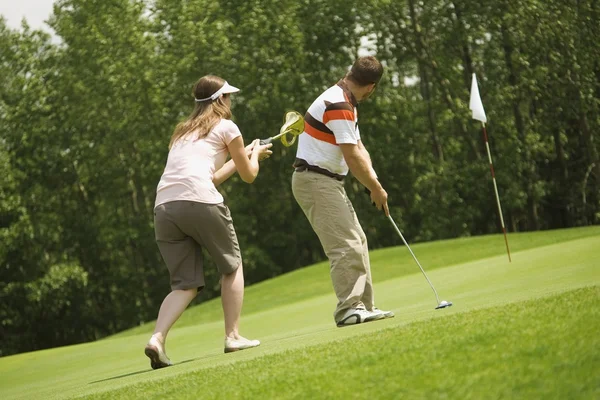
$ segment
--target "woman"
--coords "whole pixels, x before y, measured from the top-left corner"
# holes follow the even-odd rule
[[[194,90],[196,105],[191,115],[177,126],[171,138],[166,166],[158,186],[155,207],[155,232],[157,244],[169,271],[172,291],[165,298],[160,308],[154,332],[145,349],[145,354],[150,358],[152,368],[156,369],[172,365],[165,351],[165,341],[169,330],[204,285],[202,248],[206,249],[214,260],[221,274],[221,294],[225,326],[225,353],[258,346],[261,342],[240,337],[238,328],[244,293],[244,281],[241,255],[235,231],[228,207],[223,204],[223,198],[216,187],[237,171],[244,182],[253,183],[259,171],[259,160],[266,158],[272,153],[268,145],[260,145],[258,139],[245,148],[238,126],[231,119],[231,103],[230,94],[239,91],[218,76],[203,76],[195,85]],[[225,163],[228,153],[232,159]]]

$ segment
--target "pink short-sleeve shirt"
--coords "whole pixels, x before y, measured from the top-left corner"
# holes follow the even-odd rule
[[[223,202],[223,197],[216,188],[212,181],[214,173],[223,166],[227,159],[228,153],[227,145],[234,139],[242,134],[239,129],[233,121],[223,118],[213,129],[210,133],[201,139],[197,139],[195,134],[190,134],[176,142],[170,149],[165,169],[158,185],[155,206],[172,201],[186,200],[210,204],[217,204]]]

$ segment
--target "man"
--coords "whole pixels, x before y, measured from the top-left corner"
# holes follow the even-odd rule
[[[293,194],[317,235],[330,262],[330,274],[338,302],[334,315],[335,322],[339,327],[393,317],[393,312],[380,310],[375,307],[367,240],[344,189],[343,180],[349,171],[370,191],[372,202],[388,216],[387,194],[379,182],[371,163],[370,157],[360,138],[356,108],[358,103],[368,98],[374,90],[383,73],[383,66],[374,56],[359,57],[344,78],[321,94],[312,104],[305,115],[305,130],[299,137],[292,183]]]

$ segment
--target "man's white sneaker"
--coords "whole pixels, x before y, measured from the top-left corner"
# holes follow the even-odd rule
[[[380,313],[369,311],[363,308],[350,308],[344,315],[337,323],[337,327],[342,327],[352,325],[383,319],[384,315]]]
[[[152,369],[157,369],[167,367],[173,365],[169,359],[164,352],[164,348],[162,344],[155,336],[152,336],[145,348],[145,352],[146,356],[150,358],[151,364]]]
[[[224,343],[224,352],[227,353],[233,352],[250,348],[256,347],[260,345],[260,340],[251,340],[241,337],[237,339],[226,337]]]
[[[372,311],[372,312],[377,313],[379,313],[383,315],[383,318],[393,318],[395,315],[393,311],[385,311],[381,310],[376,307],[374,307]]]

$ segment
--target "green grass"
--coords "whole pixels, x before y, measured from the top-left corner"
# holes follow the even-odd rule
[[[332,291],[328,262],[322,262],[312,266],[300,269],[261,283],[248,287],[245,294],[244,313],[258,312],[275,304],[280,306],[297,302],[307,298],[327,294]],[[406,238],[411,248],[426,272],[439,268],[455,265],[475,260],[502,255],[507,259],[503,235],[487,235],[483,236],[414,244],[410,244],[410,238]],[[375,283],[419,272],[418,268],[407,249],[403,246],[376,250],[371,253],[371,259],[373,278]],[[562,242],[600,235],[600,226],[510,234],[508,238],[512,253]],[[187,311],[177,323],[178,327],[187,326],[221,320],[220,299],[216,298]],[[150,323],[128,330],[114,336],[119,337],[152,332],[155,323]],[[516,262],[519,258],[519,254],[513,254]]]
[[[496,398],[524,399],[543,398],[599,398],[598,381],[600,366],[598,324],[590,323],[600,319],[597,301],[600,296],[600,287],[596,286],[540,299],[394,327],[345,339],[257,358],[253,360],[180,374],[175,379],[168,378],[132,385],[119,392],[119,396],[134,398],[148,395],[152,398],[231,398],[282,399],[333,398],[353,399],[432,398],[467,399]],[[91,396],[95,399],[113,399],[114,391]]]
[[[142,327],[98,342],[0,358],[0,398],[63,398],[76,396],[107,398],[309,398],[399,398],[598,398],[600,369],[597,354],[600,321],[595,305],[600,295],[600,227],[509,236],[514,261],[508,264],[500,235],[422,244],[412,246],[443,299],[454,301],[454,307],[436,312],[433,294],[404,247],[373,252],[372,262],[378,306],[395,310],[397,318],[346,328],[334,328],[332,317],[335,301],[325,264],[306,268],[248,288],[242,322],[242,333],[264,342],[259,348],[226,355],[222,353],[223,324],[219,305],[209,302],[186,311],[184,323],[178,323],[169,336],[168,351],[176,366],[152,372],[143,353],[148,327]],[[186,313],[198,318],[195,324]]]

